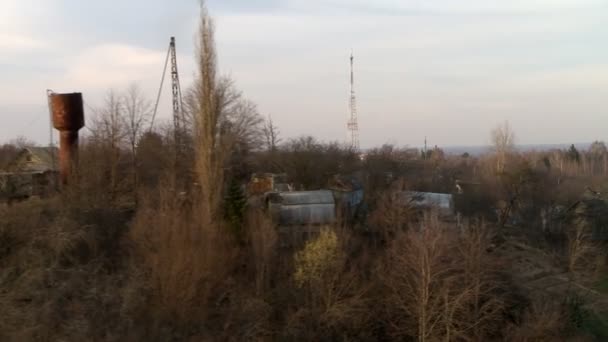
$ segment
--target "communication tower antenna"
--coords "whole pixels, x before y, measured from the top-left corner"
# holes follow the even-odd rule
[[[350,118],[347,123],[347,128],[350,135],[350,140],[351,148],[358,151],[360,147],[359,144],[359,137],[358,124],[356,102],[356,98],[354,88],[354,55],[351,50],[350,61],[350,95],[349,104]]]

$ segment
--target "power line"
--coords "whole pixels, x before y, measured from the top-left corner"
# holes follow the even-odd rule
[[[165,78],[169,59],[171,53],[172,47],[170,42],[170,44],[169,49],[168,49],[164,65],[159,88],[158,91],[156,100],[152,117],[150,126],[150,130],[152,130],[157,112],[159,104]]]

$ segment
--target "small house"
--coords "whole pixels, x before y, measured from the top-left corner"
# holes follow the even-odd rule
[[[247,185],[247,192],[249,196],[263,195],[269,192],[284,192],[292,190],[291,186],[287,183],[287,175],[285,174],[261,173],[263,174],[253,174],[250,181]]]
[[[14,199],[27,198],[33,196],[45,196],[53,192],[57,189],[58,169],[58,149],[53,147],[26,147],[9,163],[5,170],[0,171],[0,198],[9,200]]]

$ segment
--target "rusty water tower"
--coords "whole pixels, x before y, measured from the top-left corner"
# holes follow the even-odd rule
[[[82,93],[68,93],[64,94],[54,93],[50,95],[50,103],[51,107],[53,124],[54,128],[60,131],[60,149],[59,154],[60,176],[63,184],[67,184],[71,174],[78,161],[78,141],[79,131],[84,125],[84,114]]]

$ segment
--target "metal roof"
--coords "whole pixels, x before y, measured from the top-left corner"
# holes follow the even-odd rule
[[[335,221],[335,202],[332,192],[328,190],[317,190],[315,191],[303,191],[274,193],[269,198],[269,208],[273,215],[281,225],[307,225],[328,224]]]
[[[315,191],[305,191],[283,192],[277,194],[276,198],[278,199],[272,201],[277,202],[282,204],[283,206],[294,205],[319,204],[334,204],[334,198],[332,192],[328,190],[317,190]]]
[[[430,207],[434,206],[443,209],[448,209],[452,208],[452,195],[443,193],[418,192],[412,191],[403,191],[402,194],[404,200],[408,203],[418,206],[426,206]]]
[[[278,217],[280,225],[306,225],[329,224],[335,222],[336,217],[335,212],[335,206],[333,203],[329,204],[321,203],[323,204],[310,204],[288,205],[279,205],[278,212]]]

